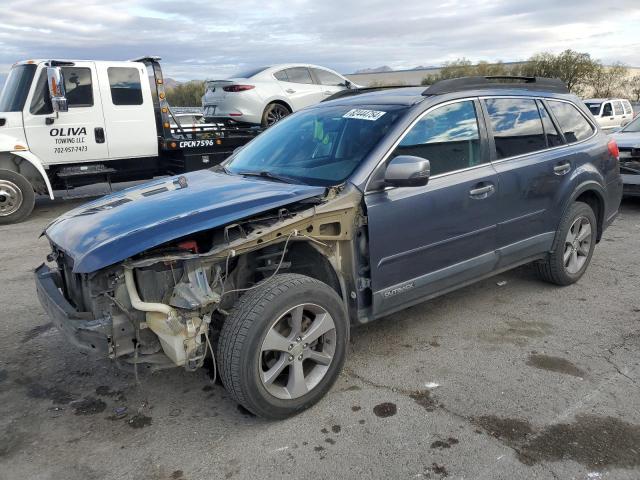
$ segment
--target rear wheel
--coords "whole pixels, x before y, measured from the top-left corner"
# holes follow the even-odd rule
[[[552,252],[545,261],[536,264],[537,271],[540,277],[546,281],[560,285],[568,285],[574,283],[580,279],[588,267],[595,247],[597,235],[597,226],[595,214],[588,204],[581,202],[575,202],[570,208],[562,220],[553,245]]]
[[[2,170],[0,173],[0,224],[7,224],[20,222],[30,215],[34,207],[35,201],[35,194],[32,186],[28,180],[20,174],[9,170]]]
[[[261,123],[263,127],[267,127],[271,126],[290,114],[291,112],[286,106],[279,103],[270,103],[266,108],[263,114]]]
[[[299,274],[283,274],[263,282],[242,297],[224,322],[218,343],[218,360],[223,384],[238,403],[257,415],[268,418],[279,419],[289,417],[315,404],[333,385],[344,363],[349,332],[342,302],[334,290],[320,281]]]

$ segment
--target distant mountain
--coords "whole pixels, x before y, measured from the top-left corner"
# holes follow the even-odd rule
[[[167,89],[173,88],[183,83],[179,81],[169,77],[165,77],[167,78],[164,78],[164,84]]]
[[[358,70],[353,73],[358,74],[380,73],[393,71],[393,69],[388,66],[384,65],[386,66],[382,66],[373,68],[367,68]]]

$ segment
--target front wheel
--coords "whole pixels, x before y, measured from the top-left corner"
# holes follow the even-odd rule
[[[7,170],[0,170],[0,224],[7,224],[16,223],[21,221],[28,217],[33,210],[35,203],[35,193],[31,184],[25,177],[18,173]]]
[[[320,281],[298,274],[284,274],[265,281],[243,295],[223,324],[218,343],[218,359],[221,378],[225,387],[238,403],[258,416],[275,419],[282,419],[296,414],[318,402],[333,385],[344,363],[349,333],[349,327],[342,302],[334,290]]]
[[[563,218],[557,232],[552,251],[546,260],[536,264],[538,274],[543,280],[560,285],[569,285],[578,281],[586,271],[594,251],[597,237],[597,226],[595,214],[588,204],[581,202],[575,202],[569,209]]]

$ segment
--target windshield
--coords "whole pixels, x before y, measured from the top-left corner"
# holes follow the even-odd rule
[[[636,133],[640,132],[640,115],[633,120],[626,126],[620,131],[624,132],[632,133]]]
[[[598,116],[600,113],[601,103],[589,103],[587,104],[586,104],[589,109],[594,116]]]
[[[310,185],[329,186],[339,184],[348,178],[358,165],[386,134],[390,128],[408,108],[396,105],[357,107],[349,106],[333,106],[302,111],[283,120],[268,129],[235,155],[225,166],[230,173],[240,174],[248,172],[269,174],[284,177]]]
[[[15,66],[11,69],[0,96],[0,112],[13,112],[22,111],[37,67],[35,64],[24,64]]]

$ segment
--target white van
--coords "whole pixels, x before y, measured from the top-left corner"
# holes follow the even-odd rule
[[[603,130],[611,129],[621,127],[626,125],[633,119],[634,115],[633,109],[629,100],[625,99],[588,99],[584,101],[587,106]]]

